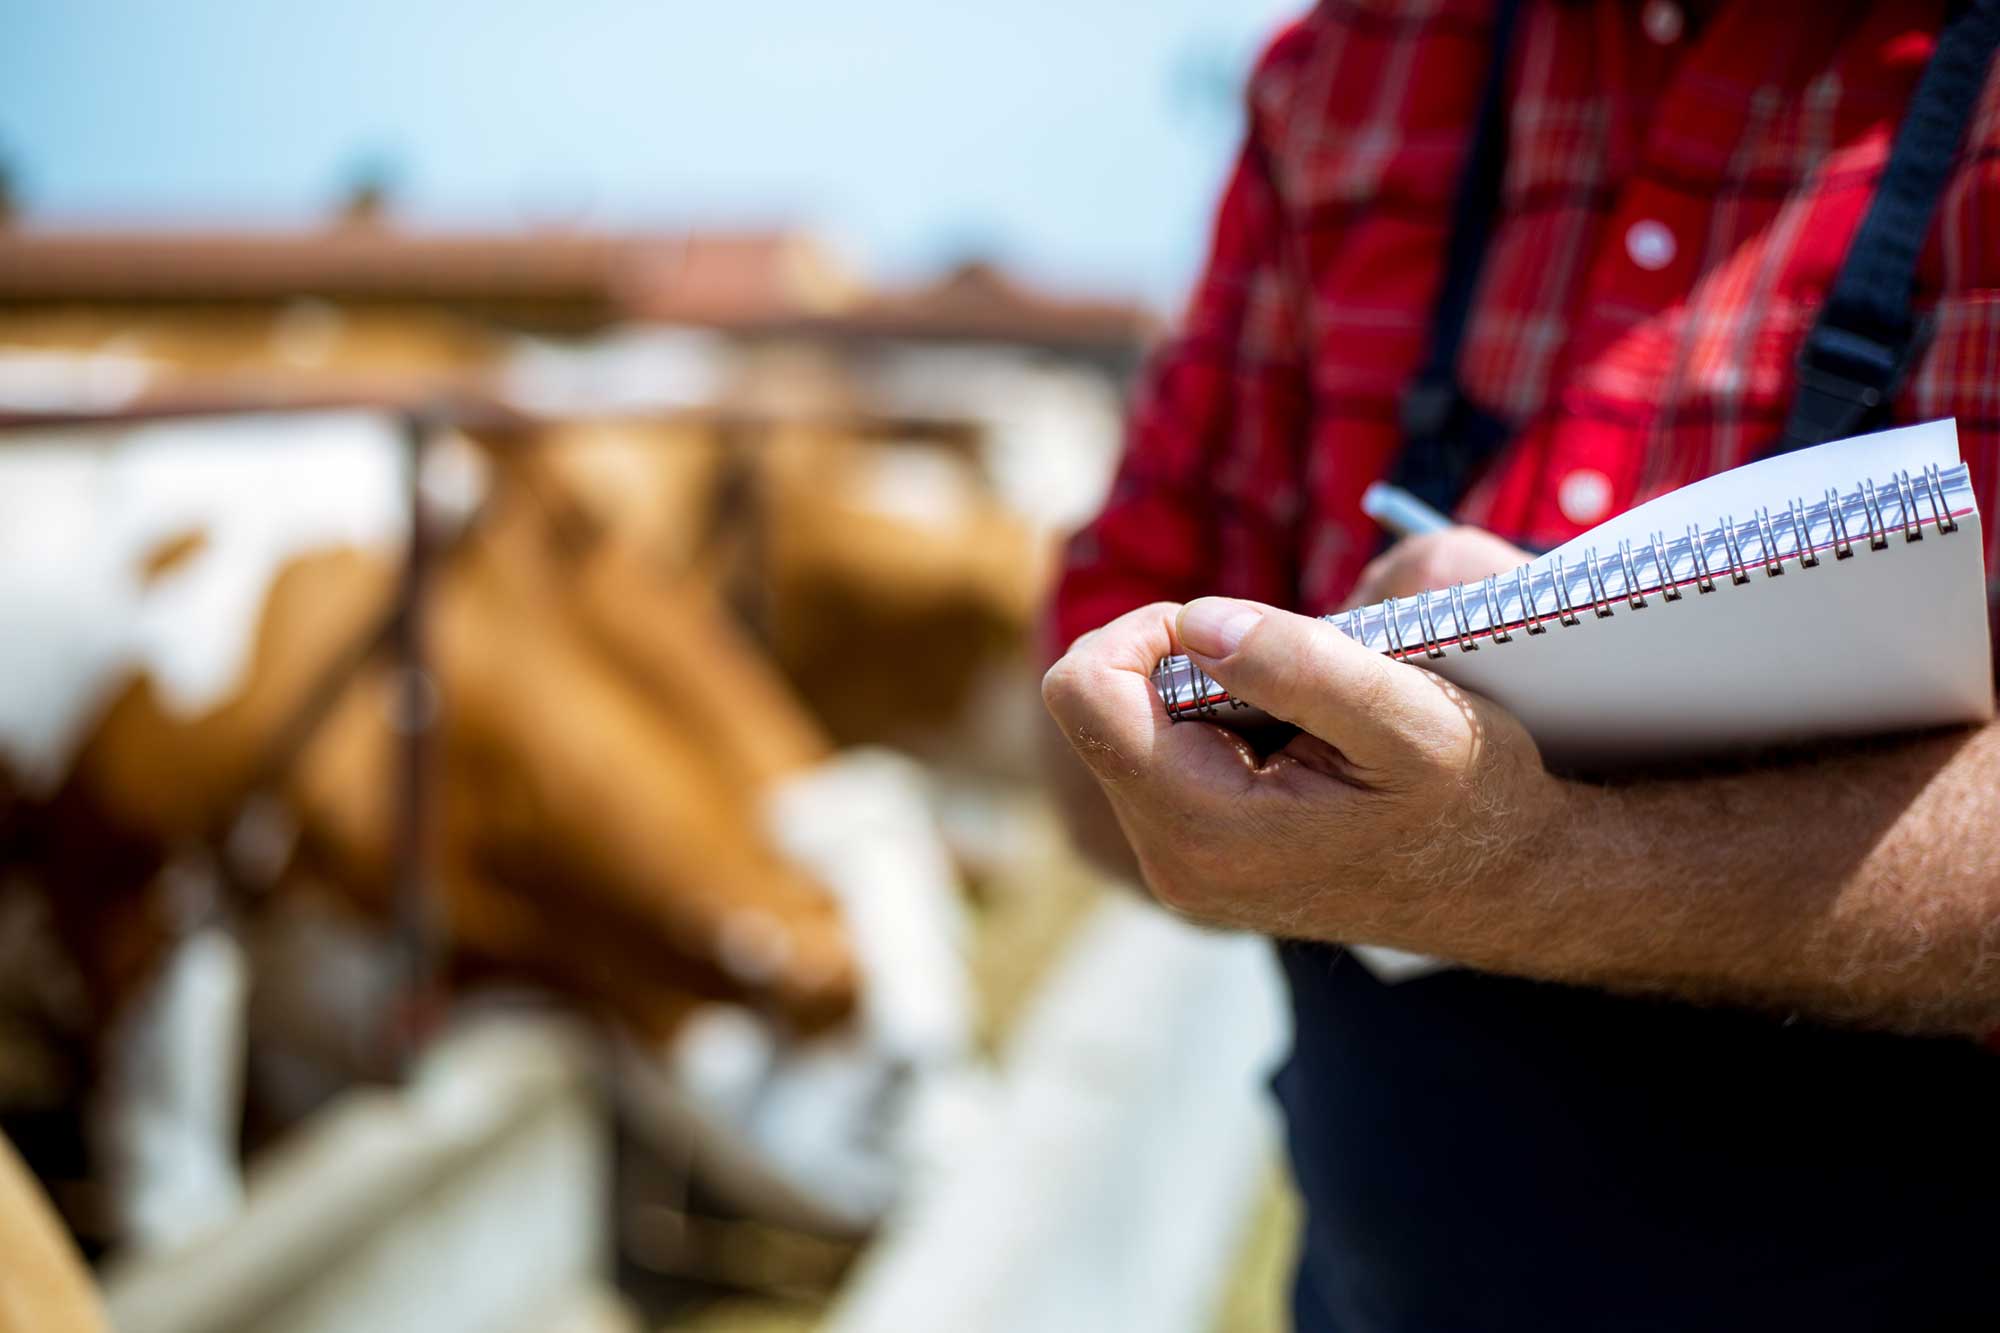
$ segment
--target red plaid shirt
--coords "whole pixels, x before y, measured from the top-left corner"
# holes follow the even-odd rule
[[[1646,498],[1755,457],[1779,435],[1792,394],[1794,357],[1861,219],[1944,13],[1943,0],[1721,0],[1702,23],[1670,0],[1532,0],[1523,6],[1510,73],[1509,143],[1502,209],[1459,364],[1461,382],[1475,402],[1523,426],[1460,516],[1535,547],[1551,546]],[[1210,259],[1177,336],[1154,356],[1134,405],[1128,450],[1105,510],[1072,544],[1053,612],[1055,646],[1144,602],[1224,592],[1318,613],[1335,609],[1381,540],[1358,503],[1398,448],[1397,397],[1418,363],[1447,242],[1449,212],[1487,61],[1491,0],[1329,0],[1280,34],[1251,77],[1248,138],[1222,202]],[[1956,416],[1992,544],[2000,445],[2000,78],[1984,94],[1919,272],[1919,306],[1935,315],[1935,333],[1895,407],[1900,420]]]

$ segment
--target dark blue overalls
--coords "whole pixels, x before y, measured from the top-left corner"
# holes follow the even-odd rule
[[[2000,1059],[1965,1041],[1904,1039],[1458,971],[1386,986],[1334,948],[1281,945],[1297,1023],[1295,1049],[1275,1083],[1288,1117],[1294,1171],[1309,1211],[1295,1294],[1296,1325],[1307,1333],[1447,1333],[1452,1330],[1671,1330],[1675,1332],[2000,1328]],[[1800,358],[1799,388],[1779,450],[1807,446],[1876,425],[1917,342],[1911,307],[1916,260],[2000,35],[2000,0],[1982,0],[1954,11],[1915,93],[1875,198]],[[1450,256],[1423,365],[1406,399],[1396,479],[1448,512],[1512,432],[1459,394],[1453,368],[1500,190],[1506,113],[1501,84],[1517,0],[1502,0],[1478,131],[1461,180]]]

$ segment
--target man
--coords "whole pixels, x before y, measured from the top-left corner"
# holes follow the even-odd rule
[[[1821,0],[1329,0],[1278,38],[1251,79],[1249,131],[1183,331],[1157,356],[1138,395],[1129,450],[1105,511],[1076,541],[1054,605],[1047,702],[1075,754],[1085,840],[1123,856],[1164,904],[1193,918],[1277,936],[1296,1011],[1295,1052],[1277,1079],[1308,1219],[1294,1301],[1300,1327],[1358,1333],[1451,1329],[1989,1328],[2000,1314],[1990,1252],[2000,1239],[2000,1059],[1978,1043],[2000,1021],[2000,726],[1779,756],[1723,770],[1600,781],[1549,772],[1520,726],[1500,708],[1358,647],[1309,615],[1503,570],[1650,496],[1777,449],[1902,421],[1953,416],[1987,516],[2000,470],[2000,87],[1988,76],[2000,23],[1989,6]],[[1267,760],[1216,727],[1168,724],[1146,678],[1158,657],[1184,649],[1227,690],[1302,729]],[[1466,527],[1380,551],[1358,496],[1385,474],[1454,505]],[[1380,981],[1335,942],[1395,945],[1465,965],[1398,985]]]

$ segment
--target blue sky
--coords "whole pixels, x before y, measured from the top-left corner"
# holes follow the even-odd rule
[[[484,4],[392,0],[10,1],[0,53],[0,149],[31,218],[59,220],[294,221],[325,210],[364,163],[381,163],[394,181],[398,212],[433,221],[478,224],[563,220],[609,225],[795,221],[818,227],[871,273],[902,276],[984,249],[1045,279],[1175,301],[1198,258],[1212,196],[1238,134],[1233,89],[1260,41],[1300,0],[855,0],[848,4],[763,0],[707,5],[610,0],[489,0]]]

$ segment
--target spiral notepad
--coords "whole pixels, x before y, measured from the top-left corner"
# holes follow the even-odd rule
[[[1627,762],[1976,720],[1992,715],[1993,700],[1980,517],[1949,421],[1846,440],[1736,469],[1649,502],[1515,571],[1325,617],[1359,644],[1419,665],[1511,708],[1551,758],[1564,762]],[[1154,678],[1168,717],[1247,724],[1264,716],[1178,656],[1162,662]]]

